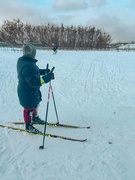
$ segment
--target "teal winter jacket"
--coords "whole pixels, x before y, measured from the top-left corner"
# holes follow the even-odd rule
[[[40,86],[41,86],[40,79],[40,70],[36,64],[37,60],[29,57],[23,56],[19,58],[17,62],[17,67],[18,81],[18,85],[17,90],[19,101],[22,106],[22,107],[27,108],[32,108],[36,106],[41,101],[41,97]]]

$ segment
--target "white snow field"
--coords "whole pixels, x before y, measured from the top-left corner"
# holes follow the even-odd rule
[[[90,125],[91,129],[76,129],[57,127],[47,127],[47,133],[51,133],[76,138],[87,138],[87,142],[76,142],[48,137],[45,138],[45,147],[43,150],[39,149],[43,141],[43,136],[31,135],[25,132],[20,132],[5,128],[0,128],[0,179],[3,180],[89,180],[135,180],[135,52],[119,51],[65,51],[59,50],[57,55],[53,55],[52,51],[42,50],[38,50],[36,58],[39,60],[37,64],[40,68],[45,68],[48,62],[51,69],[55,65],[55,80],[52,81],[52,85],[60,123],[70,124],[84,126]],[[10,49],[5,50],[1,48],[0,53],[0,124],[16,127],[24,128],[24,125],[14,125],[8,122],[16,121],[20,122],[23,121],[23,109],[20,105],[17,95],[17,76],[16,67],[17,59],[22,55],[22,51],[15,52]],[[41,118],[45,119],[47,101],[47,97],[49,84],[41,86],[43,100],[40,104],[39,113]],[[51,97],[49,107],[48,122],[57,122],[53,104],[52,95]],[[43,131],[44,126],[36,126]]]

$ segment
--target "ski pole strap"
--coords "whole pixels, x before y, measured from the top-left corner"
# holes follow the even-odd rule
[[[48,103],[50,99],[50,93],[51,87],[51,83],[49,84],[48,97]]]

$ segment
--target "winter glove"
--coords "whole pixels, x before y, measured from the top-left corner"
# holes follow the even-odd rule
[[[54,79],[54,73],[53,72],[54,68],[52,68],[52,69],[49,73],[45,75],[40,78],[41,86],[43,83],[47,83]]]
[[[50,64],[47,64],[46,69],[40,69],[40,75],[45,75],[49,73],[50,71],[49,67],[48,69],[49,65]]]
[[[46,66],[46,69],[40,69],[40,75],[45,75],[49,73],[50,71],[49,67],[48,69],[49,65],[48,63]]]
[[[50,69],[40,69],[40,75],[44,75],[49,73],[50,71]]]

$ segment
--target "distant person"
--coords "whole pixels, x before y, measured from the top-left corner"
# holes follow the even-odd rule
[[[115,48],[117,49],[117,52],[119,52],[119,47]]]
[[[31,44],[27,44],[23,45],[23,56],[18,59],[17,64],[18,82],[18,86],[17,91],[19,100],[21,105],[24,109],[23,110],[24,121],[26,126],[26,131],[36,133],[40,132],[32,125],[35,123],[42,124],[45,122],[39,118],[38,111],[39,104],[41,100],[41,95],[40,88],[42,85],[42,84],[50,82],[53,78],[54,80],[54,73],[49,70],[48,68],[46,69],[39,69],[37,65],[36,64],[38,60],[35,59],[36,53],[36,48]]]
[[[59,46],[55,45],[53,47],[53,54],[56,54],[57,52],[58,47]]]

